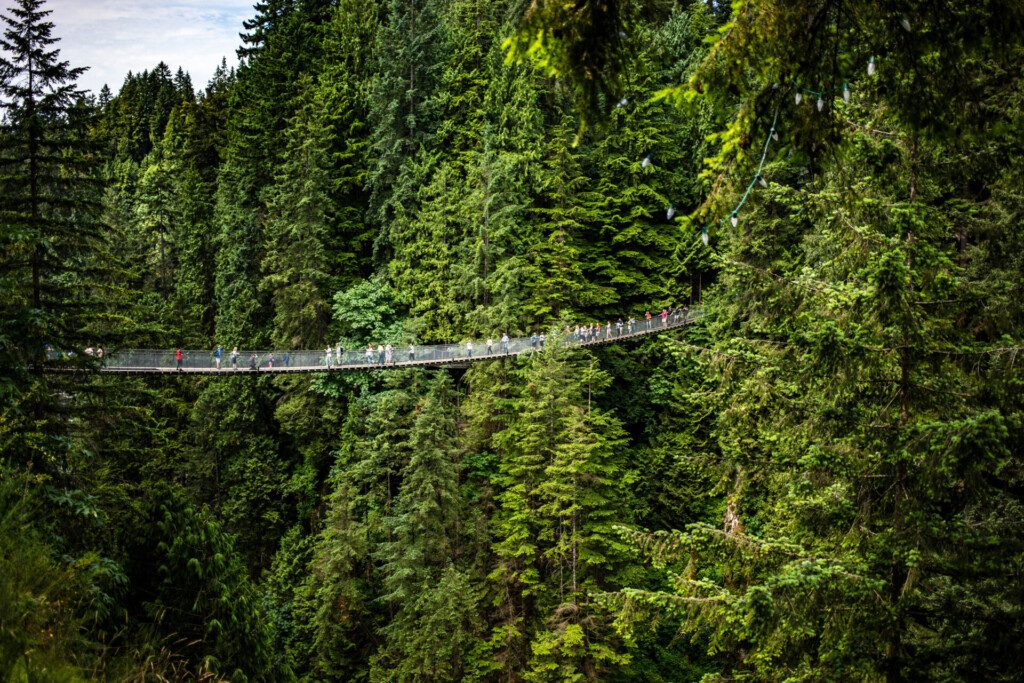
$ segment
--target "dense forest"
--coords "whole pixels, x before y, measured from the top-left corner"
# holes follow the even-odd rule
[[[77,89],[85,65],[65,63],[44,0],[10,0],[0,48],[0,681],[134,680],[333,681],[1013,681],[1024,671],[1024,155],[1024,9],[1018,0],[734,0],[257,0],[234,59],[201,87],[163,62],[95,95]],[[450,370],[406,369],[297,375],[123,376],[104,374],[85,348],[322,348],[328,344],[433,343],[538,331],[553,335],[541,353]],[[700,321],[679,331],[591,350],[559,346],[558,330],[684,304],[701,309]]]

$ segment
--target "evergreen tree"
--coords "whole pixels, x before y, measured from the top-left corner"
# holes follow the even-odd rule
[[[1015,0],[679,3],[644,0],[259,0],[244,27],[237,69],[223,61],[200,94],[185,71],[162,64],[126,76],[119,93],[80,97],[39,0],[11,0],[0,42],[0,461],[0,547],[0,678],[134,679],[336,680],[1017,680],[1021,657],[1021,386],[1024,261],[1024,91],[1019,83],[1024,15]],[[553,332],[538,353],[441,370],[142,377],[87,373],[85,346],[175,348],[396,344],[474,340],[612,318],[688,300],[702,315],[684,330],[570,353]]]
[[[369,114],[369,91],[373,77],[374,59],[364,48],[377,40],[379,5],[378,0],[346,0],[340,2],[331,21],[326,27],[324,39],[324,60],[318,71],[317,96],[322,102],[322,116],[330,131],[331,180],[336,212],[335,228],[331,236],[331,259],[341,285],[349,286],[358,276],[369,276],[374,234],[367,210],[369,199],[366,189],[369,170],[370,132],[367,121]]]
[[[0,331],[4,379],[0,384],[4,397],[5,451],[23,463],[33,462],[46,471],[66,458],[70,442],[51,438],[65,432],[68,425],[63,413],[71,408],[71,401],[56,401],[58,386],[67,384],[58,377],[44,377],[43,366],[53,355],[85,349],[88,321],[96,309],[91,286],[103,241],[97,223],[97,182],[94,162],[85,129],[88,113],[76,103],[80,95],[75,83],[84,70],[60,61],[52,26],[41,0],[19,0],[2,17],[5,28],[0,43],[0,90],[3,118],[0,124],[0,274],[4,290]]]
[[[263,286],[274,306],[274,342],[286,348],[320,348],[329,322],[328,296],[336,288],[329,256],[334,247],[332,224],[335,218],[328,163],[328,130],[322,121],[321,104],[313,91],[311,81],[305,79],[305,104],[301,106],[286,132],[286,160],[276,175],[275,184],[266,192],[267,219]]]
[[[129,541],[127,570],[132,591],[127,601],[132,615],[145,630],[151,628],[174,644],[186,659],[191,676],[209,672],[219,675],[257,680],[289,680],[292,674],[273,655],[252,587],[227,538],[216,523],[184,501],[179,493],[168,487],[159,487],[147,504],[138,528],[140,534]]]
[[[207,504],[220,515],[226,530],[237,537],[248,568],[255,573],[269,566],[280,538],[295,521],[289,479],[297,463],[286,460],[274,418],[274,402],[276,395],[268,379],[237,377],[206,386],[188,405],[188,441],[186,454],[190,462],[188,469],[196,474],[186,483],[197,501]]]
[[[431,98],[435,88],[446,38],[433,0],[390,0],[384,21],[377,35],[375,77],[370,90],[373,162],[367,182],[370,193],[370,212],[379,230],[374,242],[374,252],[380,260],[390,256],[392,248],[391,222],[401,217],[401,212],[415,212],[416,176],[409,172],[412,160],[424,151],[437,121]]]
[[[212,336],[214,319],[214,259],[213,226],[215,169],[219,161],[218,143],[220,136],[218,102],[216,98],[206,98],[200,103],[185,102],[172,113],[162,145],[165,158],[172,170],[177,218],[174,237],[179,257],[175,286],[176,312],[175,329],[191,332],[188,336],[197,339],[197,344],[207,346]]]
[[[313,637],[312,669],[318,676],[351,680],[368,678],[371,659],[381,645],[380,629],[386,624],[386,614],[375,605],[376,598],[383,594],[382,577],[373,554],[389,537],[385,520],[392,515],[399,495],[403,472],[411,457],[409,437],[415,418],[415,408],[422,396],[423,373],[390,373],[380,386],[366,391],[352,403],[342,429],[341,447],[329,480],[331,491],[325,525],[319,535],[313,559],[315,570],[310,576],[310,588]]]
[[[571,359],[555,339],[544,352],[530,359],[519,373],[522,392],[512,406],[513,412],[508,428],[493,437],[502,457],[497,481],[501,489],[494,526],[497,566],[489,577],[499,585],[495,592],[498,617],[489,646],[502,680],[558,680],[594,678],[614,670],[627,661],[611,633],[609,617],[587,600],[586,591],[610,588],[622,548],[612,532],[611,523],[616,497],[614,479],[619,468],[612,451],[623,436],[620,423],[591,406],[591,392],[601,389],[607,377]]]
[[[506,64],[496,41],[485,54],[485,73],[486,89],[482,106],[483,117],[482,146],[469,170],[470,192],[467,199],[474,209],[474,216],[466,232],[465,245],[459,259],[457,294],[473,305],[467,316],[473,331],[489,334],[518,328],[524,312],[525,302],[537,285],[537,273],[527,256],[534,250],[538,235],[528,208],[539,196],[540,164],[545,136],[539,91],[534,77],[528,70]]]
[[[1015,602],[1020,586],[985,549],[990,542],[1013,556],[1021,549],[1020,533],[993,521],[1016,512],[1019,501],[1006,495],[1002,476],[1017,469],[1009,422],[1019,409],[982,389],[1015,381],[993,354],[988,318],[967,302],[985,299],[977,262],[987,262],[988,240],[1004,238],[961,213],[963,187],[1000,184],[968,151],[989,138],[989,124],[937,97],[950,83],[930,85],[935,62],[912,74],[889,73],[880,89],[856,80],[850,106],[834,93],[821,99],[831,115],[812,119],[799,110],[787,111],[800,127],[786,160],[767,167],[777,184],[744,217],[751,225],[722,238],[723,283],[715,290],[711,331],[716,341],[710,355],[730,358],[712,371],[721,384],[713,403],[715,440],[728,469],[721,532],[716,524],[694,524],[684,532],[637,538],[654,560],[679,570],[675,595],[655,595],[652,602],[688,615],[686,630],[710,641],[719,675],[750,672],[758,678],[835,676],[890,680],[959,678],[982,669],[990,679],[1013,677],[1012,646],[981,623],[1015,623],[1016,615],[997,606]],[[933,39],[951,44],[949,54],[973,53],[964,83],[989,84],[1002,94],[1004,52],[976,39],[969,17],[954,36],[940,37],[946,18],[918,16],[919,35],[894,48],[889,57],[896,64]],[[713,49],[701,77],[720,87],[738,77],[720,61],[766,38],[744,14],[737,22],[742,34]],[[747,127],[761,125],[754,115],[733,122],[714,167],[717,173],[745,154],[741,141]],[[795,63],[831,79],[838,61],[818,51]],[[967,599],[987,606],[970,615],[960,611],[953,629],[945,611]],[[783,64],[796,48],[775,32],[770,43]],[[852,41],[838,62],[874,47]],[[907,17],[875,35],[914,29]],[[904,88],[912,82],[921,89],[912,112]],[[932,121],[920,121],[921,102],[935,102]],[[825,142],[833,146],[824,160],[809,153]],[[940,133],[948,124],[961,126],[956,141]],[[728,202],[726,191],[712,195],[708,208]],[[1020,334],[1010,322],[999,348]],[[956,171],[946,167],[949,157],[959,159]],[[761,17],[768,3],[749,10]]]
[[[590,264],[591,256],[587,238],[588,229],[597,221],[596,200],[579,151],[572,148],[569,133],[576,122],[567,115],[561,115],[545,151],[540,199],[533,209],[537,217],[540,242],[533,256],[536,272],[527,310],[535,319],[546,321],[611,303],[615,293],[588,275],[597,270]]]
[[[166,298],[172,293],[177,267],[176,250],[172,240],[172,232],[179,219],[175,211],[172,183],[169,170],[166,165],[155,163],[142,170],[136,197],[136,207],[138,226],[139,252],[142,256],[145,271],[152,274],[152,284],[149,288],[162,298]]]
[[[459,487],[459,467],[452,447],[457,437],[453,385],[447,374],[442,373],[433,381],[428,394],[419,407],[409,438],[411,457],[403,471],[401,489],[392,513],[384,521],[388,531],[388,540],[380,548],[381,570],[384,574],[382,599],[394,607],[395,613],[383,631],[385,641],[371,671],[371,680],[461,680],[465,674],[466,659],[477,631],[476,600],[470,579],[459,566],[463,551],[464,515]]]
[[[328,19],[329,2],[298,3],[271,0],[261,4],[249,49],[241,51],[247,58],[238,71],[229,96],[227,141],[218,175],[215,217],[217,256],[216,276],[217,334],[220,339],[265,344],[269,339],[268,312],[272,310],[261,290],[263,253],[267,240],[262,190],[273,183],[273,170],[280,160],[283,149],[281,136],[294,112],[299,93],[300,75],[320,58],[322,24]]]

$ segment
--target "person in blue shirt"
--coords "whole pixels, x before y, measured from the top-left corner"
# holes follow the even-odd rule
[[[222,348],[219,344],[216,348],[214,355],[216,369],[219,370],[221,369],[222,352]]]

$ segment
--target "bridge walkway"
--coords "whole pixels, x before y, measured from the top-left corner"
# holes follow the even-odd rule
[[[395,348],[392,362],[381,364],[375,345],[371,363],[366,361],[365,350],[345,350],[341,365],[332,358],[331,365],[327,364],[326,351],[252,350],[239,350],[237,367],[233,368],[226,350],[219,370],[211,350],[183,350],[183,365],[178,369],[174,350],[151,350],[141,349],[116,351],[104,358],[100,371],[104,373],[137,374],[186,374],[229,375],[239,373],[258,373],[289,374],[300,373],[361,371],[433,366],[466,367],[471,363],[490,361],[539,351],[542,346],[538,339],[535,344],[528,336],[509,339],[507,352],[500,341],[494,340],[490,354],[483,341],[473,340],[473,351],[466,344],[416,345],[411,359],[407,345]],[[662,333],[692,324],[697,317],[696,311],[670,316],[663,322],[660,316],[652,319],[649,328],[646,320],[638,321],[631,333],[625,325],[620,335],[615,328],[609,336],[605,329],[596,338],[582,339],[560,337],[558,342],[573,347],[587,348],[622,342]]]

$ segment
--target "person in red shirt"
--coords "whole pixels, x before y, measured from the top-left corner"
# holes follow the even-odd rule
[[[663,327],[667,326],[668,310],[663,308],[662,312],[661,313],[661,318],[663,323]]]
[[[183,353],[181,348],[177,348],[175,355],[177,370],[179,373],[182,369],[183,361]]]
[[[646,326],[649,331],[651,328],[651,324],[652,316],[649,310],[645,313]]]

